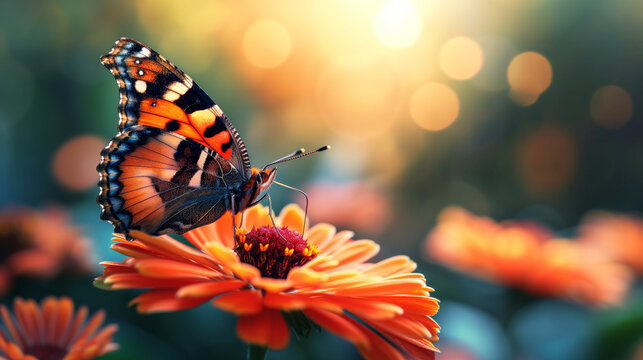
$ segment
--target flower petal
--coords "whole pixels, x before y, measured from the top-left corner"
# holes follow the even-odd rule
[[[177,298],[174,290],[151,290],[141,295],[140,295],[132,300],[129,305],[136,305],[137,311],[144,313],[169,312],[182,310],[199,306],[208,300],[208,298]]]
[[[193,265],[189,263],[157,258],[158,259],[141,259],[136,262],[135,267],[142,275],[157,278],[168,278],[170,279],[185,278],[212,279],[222,277],[221,273],[201,266]]]
[[[351,296],[361,296],[386,295],[411,294],[424,288],[425,282],[417,279],[401,279],[399,280],[386,280],[359,284],[336,289],[334,293],[338,295]]]
[[[335,259],[339,261],[339,266],[346,266],[358,263],[362,263],[371,258],[379,252],[380,246],[371,240],[356,240],[341,247],[334,255]]]
[[[263,308],[263,302],[261,292],[257,290],[247,289],[249,290],[243,290],[227,293],[213,300],[212,304],[224,310],[234,314],[241,315],[255,314],[260,313]]]
[[[119,274],[114,274],[104,278],[104,283],[110,287],[110,289],[118,290],[123,289],[160,289],[164,288],[169,289],[188,285],[196,282],[200,282],[201,280],[193,278],[183,279],[178,279],[152,278],[136,273],[123,273]]]
[[[316,286],[323,283],[325,280],[325,275],[319,272],[310,269],[305,267],[296,267],[289,272],[287,277],[288,281],[292,283],[296,288],[305,287]]]
[[[345,319],[345,315],[338,315],[331,312],[321,310],[314,308],[308,308],[303,311],[310,319],[327,330],[337,335],[350,341],[357,346],[366,347],[370,346],[366,335],[357,327],[352,323]]]
[[[310,243],[316,246],[321,249],[321,245],[331,240],[336,232],[336,228],[329,224],[322,223],[313,226],[307,231],[306,236],[306,240]]]
[[[249,281],[257,288],[262,289],[268,292],[273,293],[281,292],[287,289],[291,288],[292,285],[290,281],[282,279],[276,279],[265,277],[258,276]]]
[[[333,236],[331,239],[322,243],[318,246],[320,253],[327,254],[333,254],[336,250],[350,241],[354,235],[354,232],[350,231],[341,231]]]
[[[399,306],[383,301],[373,301],[369,298],[358,298],[327,295],[323,295],[319,298],[331,302],[339,306],[358,317],[369,319],[388,319],[403,314],[404,310]]]
[[[246,210],[243,215],[243,223],[241,227],[247,230],[250,230],[254,228],[258,228],[262,226],[272,226],[272,222],[269,217],[268,208],[262,206],[258,204]]]
[[[246,281],[234,280],[226,280],[211,282],[202,282],[184,286],[179,288],[176,294],[177,298],[211,298],[224,293],[238,289],[246,285]]]
[[[375,264],[371,267],[363,272],[364,274],[369,275],[376,276],[380,276],[384,277],[389,276],[396,274],[404,274],[409,273],[416,269],[417,265],[406,256],[395,256],[381,261]]]
[[[280,350],[286,347],[289,341],[289,334],[288,327],[281,313],[275,310],[266,309],[258,314],[240,316],[237,322],[237,332],[239,337],[246,342],[252,344],[266,346],[273,350]]]
[[[294,204],[289,204],[284,207],[276,220],[278,225],[282,227],[287,227],[297,232],[301,233],[304,224],[304,211],[298,205]]]

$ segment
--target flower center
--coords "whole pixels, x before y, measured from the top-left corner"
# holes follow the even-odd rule
[[[25,349],[25,353],[33,356],[40,360],[62,360],[67,354],[66,350],[54,345],[35,345]]]
[[[241,261],[254,266],[258,268],[264,277],[277,278],[285,279],[288,273],[293,267],[300,266],[315,258],[319,251],[317,247],[304,240],[300,234],[285,227],[279,228],[279,232],[273,227],[263,226],[259,228],[254,228],[248,232],[243,229],[237,229],[236,233],[238,240],[235,250]]]

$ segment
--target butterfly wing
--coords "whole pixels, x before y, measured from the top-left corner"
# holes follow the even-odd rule
[[[134,125],[126,128],[113,139],[101,154],[101,161],[97,168],[100,174],[98,203],[103,207],[101,218],[110,221],[114,226],[116,232],[126,233],[132,230],[139,230],[150,234],[181,233],[215,221],[230,207],[230,198],[232,190],[244,184],[245,180],[241,172],[229,161],[218,153],[191,139],[170,131],[141,125]]]
[[[213,150],[230,162],[248,178],[251,174],[250,163],[246,148],[237,131],[220,108],[190,77],[154,50],[135,40],[121,37],[109,53],[101,58],[101,63],[110,70],[116,79],[120,92],[119,115],[120,119],[118,129],[122,131],[136,124],[149,126],[175,132],[199,143]]]

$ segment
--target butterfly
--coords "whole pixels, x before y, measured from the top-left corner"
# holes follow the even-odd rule
[[[257,198],[269,188],[274,180],[276,168],[266,168],[271,165],[303,156],[303,149],[260,168],[251,168],[247,149],[234,126],[216,103],[186,74],[150,47],[130,38],[120,38],[108,54],[101,57],[101,62],[115,77],[120,92],[118,133],[101,152],[101,160],[98,166],[100,192],[96,200],[102,206],[101,219],[109,221],[114,227],[115,232],[127,234],[130,230],[138,230],[153,235],[184,232],[214,222],[227,211],[237,213],[258,202]]]

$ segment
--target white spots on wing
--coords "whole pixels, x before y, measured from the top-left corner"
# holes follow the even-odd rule
[[[173,102],[181,97],[180,96],[178,93],[171,91],[167,90],[163,96],[163,99],[169,101]]]
[[[188,185],[195,188],[201,187],[201,179],[203,172],[202,170],[198,170],[192,177]]]
[[[144,71],[139,69],[137,73],[139,76],[143,76],[145,74]]]
[[[149,48],[143,47],[140,52],[140,54],[144,57],[149,57],[151,56],[151,52]]]
[[[168,89],[173,91],[181,95],[184,95],[189,89],[190,88],[181,82],[174,82],[168,86]]]
[[[137,92],[141,93],[145,93],[145,92],[147,89],[147,84],[146,82],[141,80],[137,80],[135,83],[135,88]]]
[[[205,165],[205,162],[208,156],[207,152],[203,151],[202,151],[200,155],[199,159],[197,163],[198,168],[203,169]]]
[[[213,108],[214,108],[215,115],[220,116],[224,115],[223,114],[223,112],[218,105],[215,104]]]

